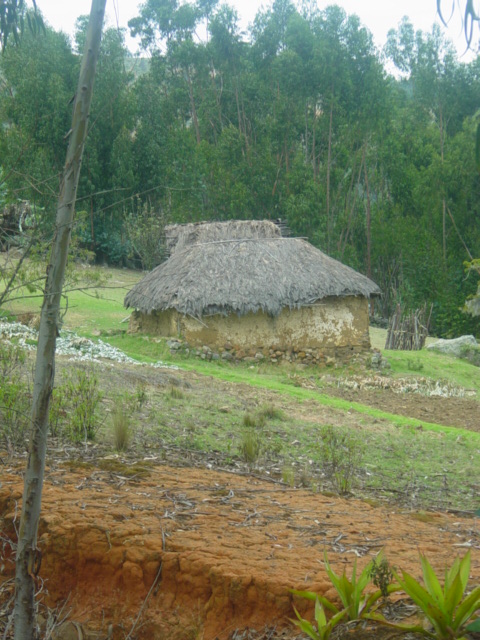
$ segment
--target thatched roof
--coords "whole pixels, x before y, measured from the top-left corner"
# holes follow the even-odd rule
[[[146,313],[174,308],[184,314],[200,317],[219,313],[225,315],[236,313],[240,315],[261,310],[276,317],[284,307],[297,308],[309,305],[329,296],[362,296],[367,298],[380,294],[379,287],[369,279],[321,252],[303,239],[283,237],[277,225],[268,221],[235,221],[231,222],[175,225],[166,228],[167,243],[171,254],[169,259],[149,273],[127,294],[124,305]]]

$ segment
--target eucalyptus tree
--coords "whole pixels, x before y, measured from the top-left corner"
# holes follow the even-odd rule
[[[6,180],[10,192],[15,198],[27,200],[51,212],[54,208],[55,195],[58,191],[59,177],[62,168],[65,143],[64,137],[69,128],[69,103],[75,92],[75,85],[72,80],[77,64],[66,36],[47,28],[40,38],[28,29],[17,46],[7,48],[0,59],[0,71],[2,78],[0,94],[0,112],[4,125],[0,130],[0,152],[3,166],[10,168]]]
[[[35,34],[45,29],[42,16],[37,7],[36,0],[32,0],[33,9],[33,13],[26,13],[27,5],[24,0],[0,0],[0,43],[2,51],[5,51],[9,40],[17,44],[19,43],[24,32],[24,25],[26,21],[30,31]]]
[[[83,170],[78,189],[79,206],[84,212],[83,222],[76,230],[81,242],[95,253],[97,260],[106,260],[111,263],[122,264],[128,252],[123,232],[124,210],[123,203],[135,192],[133,153],[133,141],[135,125],[135,105],[133,91],[135,61],[130,57],[125,45],[123,33],[117,29],[110,28],[103,34],[96,72],[95,91],[91,104],[89,135],[86,141],[83,162]],[[87,26],[87,16],[77,20],[76,47],[79,52],[84,45]]]

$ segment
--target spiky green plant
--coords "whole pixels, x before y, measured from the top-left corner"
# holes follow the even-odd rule
[[[466,632],[478,630],[480,618],[475,614],[480,608],[480,585],[466,596],[466,592],[471,561],[471,554],[469,550],[462,559],[456,558],[450,569],[446,568],[443,588],[436,574],[425,555],[420,554],[423,576],[424,587],[412,576],[403,570],[400,576],[396,574],[396,578],[401,588],[414,602],[425,615],[431,626],[432,630],[417,626],[411,627],[404,625],[389,623],[379,614],[373,614],[370,618],[406,631],[414,631],[436,640],[465,640]]]
[[[325,613],[324,606],[318,596],[315,601],[315,616],[316,627],[310,622],[302,617],[295,607],[294,610],[298,620],[292,620],[299,628],[313,640],[328,640],[332,632],[341,620],[346,616],[347,610],[337,611],[328,621]]]
[[[373,561],[369,562],[364,568],[357,578],[357,563],[355,559],[351,579],[347,578],[345,569],[341,577],[336,574],[329,563],[326,551],[324,557],[325,568],[328,576],[338,595],[341,601],[347,616],[348,620],[358,620],[366,617],[375,610],[384,593],[379,589],[371,593],[365,593],[366,586],[371,582],[371,577],[372,569],[374,565]],[[319,600],[321,604],[335,614],[340,610],[330,601],[324,597],[308,591],[293,591],[294,594],[312,600]],[[386,589],[387,593],[391,593],[399,589],[399,584],[391,584]],[[376,559],[377,562],[382,559],[382,554],[379,554]]]

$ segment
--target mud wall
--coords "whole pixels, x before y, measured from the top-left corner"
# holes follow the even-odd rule
[[[217,315],[204,317],[200,320],[180,314],[174,310],[146,315],[134,311],[131,318],[130,330],[168,337],[180,338],[193,348],[206,347],[214,353],[222,354],[227,352],[237,359],[245,359],[260,354],[273,360],[288,359],[303,359],[310,353],[312,360],[324,357],[337,357],[339,353],[351,351],[359,352],[370,348],[368,329],[368,303],[365,298],[351,296],[343,298],[331,297],[309,306],[298,309],[284,309],[276,319],[262,312],[248,314],[240,317],[236,315],[225,316]]]

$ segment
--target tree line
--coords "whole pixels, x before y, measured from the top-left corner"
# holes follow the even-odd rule
[[[466,299],[476,291],[475,271],[467,272],[464,265],[480,255],[479,206],[479,178],[475,165],[477,110],[480,104],[480,61],[462,63],[439,27],[427,32],[416,31],[406,18],[390,32],[384,51],[376,50],[369,29],[335,5],[320,11],[314,3],[303,2],[299,9],[289,0],[275,0],[269,8],[260,11],[248,33],[242,32],[235,10],[214,0],[180,4],[175,0],[147,0],[130,24],[131,32],[140,37],[145,56],[135,58],[126,50],[123,32],[109,28],[103,36],[76,207],[75,246],[91,252],[97,261],[150,268],[163,258],[159,243],[165,222],[262,218],[285,219],[293,235],[307,237],[314,245],[373,278],[385,293],[375,312],[387,318],[398,302],[410,310],[432,303],[432,331],[442,336],[478,331],[478,320],[461,311]],[[35,225],[48,236],[53,227],[58,187],[69,136],[71,110],[88,20],[78,19],[75,42],[47,27],[43,35],[26,30],[19,46],[7,48],[0,60],[0,201],[29,200]]]

